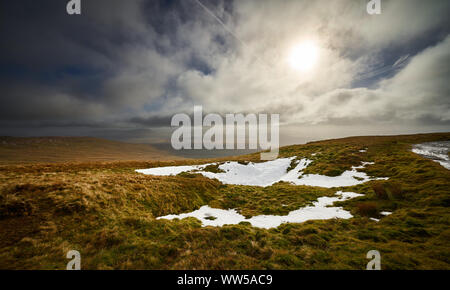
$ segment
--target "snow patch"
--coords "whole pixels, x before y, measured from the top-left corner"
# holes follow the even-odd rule
[[[389,216],[387,215],[393,214],[391,213],[393,212],[383,211],[379,213],[384,216]],[[379,222],[380,220],[381,219],[373,218],[372,217],[368,219],[372,220],[376,222]]]
[[[249,162],[248,164],[244,165],[237,162],[229,162],[219,165],[220,170],[225,171],[220,173],[206,172],[198,172],[209,178],[215,178],[225,184],[247,185],[260,186],[264,187],[269,186],[282,180],[294,170],[287,172],[287,170],[295,157],[290,158],[282,158],[271,161],[257,163]],[[306,159],[302,159],[295,168],[302,171],[311,161]]]
[[[194,172],[199,173],[211,179],[217,179],[225,184],[244,185],[265,187],[281,181],[289,182],[296,185],[305,185],[331,188],[332,187],[351,186],[363,183],[370,180],[385,179],[388,178],[372,178],[363,172],[357,171],[357,169],[361,169],[373,162],[364,162],[359,166],[355,166],[350,170],[345,171],[339,176],[332,177],[315,174],[303,174],[303,170],[313,161],[305,158],[296,161],[296,167],[288,171],[292,161],[296,160],[296,156],[288,158],[281,158],[267,162],[242,164],[234,161],[229,161],[219,165],[218,169],[224,172],[216,173],[202,170],[207,166],[215,163],[211,163],[202,165],[162,167],[136,170],[137,172],[150,175],[176,175],[182,172]]]
[[[441,164],[445,168],[450,170],[450,157],[447,155],[450,150],[450,141],[441,141],[439,142],[430,142],[419,144],[414,145],[412,151],[413,152],[422,156],[430,159]]]
[[[302,172],[298,172],[298,176],[297,179],[286,180],[284,181],[289,181],[297,185],[304,185],[326,187],[328,188],[346,186],[351,186],[359,184],[366,182],[370,180],[385,180],[389,178],[371,178],[364,172],[357,171],[356,169],[361,169],[370,164],[375,164],[372,162],[364,162],[359,166],[353,166],[351,170],[348,170],[344,172],[339,176],[332,177],[323,175],[315,174],[309,174],[303,175]]]
[[[196,170],[201,170],[205,168],[207,166],[212,164],[214,163],[210,163],[208,164],[199,165],[187,166],[177,166],[159,167],[147,169],[139,169],[135,170],[136,172],[141,173],[148,175],[165,176],[176,175],[183,172],[190,172]]]
[[[255,227],[268,229],[275,228],[284,223],[301,223],[310,220],[324,220],[336,218],[348,219],[353,217],[349,212],[339,207],[330,207],[335,201],[343,201],[363,195],[352,192],[346,192],[338,191],[335,197],[321,197],[310,206],[305,207],[289,212],[289,214],[284,216],[270,215],[262,215],[246,218],[234,209],[223,210],[223,209],[212,208],[206,205],[197,210],[189,213],[185,213],[177,215],[168,215],[156,218],[159,219],[183,219],[188,217],[192,217],[196,218],[202,222],[202,226],[219,226],[237,224],[241,222],[248,222]],[[212,216],[216,219],[211,219]]]

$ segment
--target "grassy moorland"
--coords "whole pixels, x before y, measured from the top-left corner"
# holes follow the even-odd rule
[[[0,164],[15,164],[20,163],[24,164],[37,163],[78,162],[133,160],[168,160],[176,158],[150,145],[144,144],[133,144],[89,137],[34,137],[30,138],[12,137],[0,137]]]
[[[358,137],[316,142],[281,148],[280,156],[308,157],[314,161],[305,171],[335,176],[363,161],[376,162],[363,170],[372,176],[389,177],[386,181],[372,181],[355,186],[331,189],[305,186],[296,186],[281,182],[266,188],[247,186],[225,185],[197,174],[184,174],[168,177],[148,176],[136,173],[134,169],[170,165],[195,164],[206,160],[53,163],[0,165],[0,269],[66,269],[66,252],[76,248],[81,254],[82,269],[364,269],[367,263],[366,253],[373,248],[381,252],[381,269],[450,269],[450,171],[436,163],[410,152],[411,144],[429,141],[450,140],[450,133],[401,136],[377,137]],[[299,224],[284,224],[277,228],[268,230],[255,228],[245,223],[220,227],[201,227],[200,222],[193,218],[181,220],[155,220],[157,216],[180,213],[194,210],[205,204],[221,208],[235,208],[247,216],[263,214],[286,214],[323,196],[332,196],[336,190],[354,191],[365,195],[339,204],[352,213],[355,218],[307,222]],[[258,161],[258,154],[228,159]],[[381,217],[380,211],[393,211],[392,215]],[[372,221],[370,217],[381,218],[379,222]]]

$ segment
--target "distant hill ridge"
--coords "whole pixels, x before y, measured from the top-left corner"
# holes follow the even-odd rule
[[[57,136],[39,137],[0,137],[0,164],[41,163],[74,162],[117,161],[153,161],[158,160],[162,161],[186,159],[213,158],[225,158],[225,156],[233,156],[250,154],[254,151],[244,150],[217,150],[186,150],[176,151],[171,148],[170,144],[136,144],[91,137],[61,137]],[[416,143],[431,141],[450,141],[450,131],[440,133],[434,133],[399,135],[357,136],[308,142],[304,144],[283,146],[282,149],[287,150],[300,146],[341,144],[346,143],[363,143],[368,145],[382,141]]]
[[[176,157],[166,151],[158,149],[148,144],[135,144],[90,137],[0,137],[0,164],[29,163],[78,162],[95,161],[114,161],[137,160],[163,160],[180,159],[180,157]]]

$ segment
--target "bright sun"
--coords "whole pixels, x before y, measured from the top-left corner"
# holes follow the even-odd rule
[[[318,49],[316,45],[312,42],[304,42],[292,48],[289,57],[288,61],[291,67],[296,70],[303,71],[307,71],[313,68],[317,61],[318,55]]]

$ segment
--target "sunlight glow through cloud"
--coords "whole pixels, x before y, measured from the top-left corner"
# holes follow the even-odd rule
[[[310,41],[308,41],[293,47],[290,52],[288,61],[290,66],[295,70],[304,71],[309,71],[314,67],[317,62],[319,54],[318,52],[318,48],[316,44]]]

